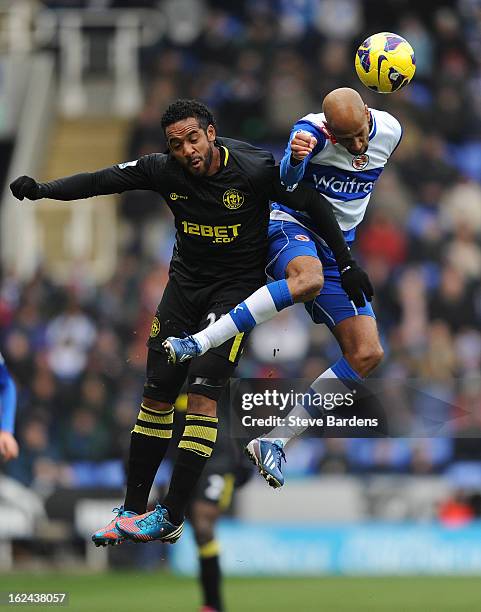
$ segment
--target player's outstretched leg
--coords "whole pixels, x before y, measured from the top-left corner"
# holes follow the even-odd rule
[[[158,504],[154,511],[145,513],[138,516],[119,520],[116,524],[117,529],[128,539],[139,542],[155,540],[172,543],[176,542],[182,533],[185,511],[205,464],[210,456],[215,445],[217,434],[217,417],[201,414],[187,413],[183,435],[178,446],[178,452],[172,475],[169,489],[163,504]],[[207,398],[201,397],[196,405],[213,404],[215,409],[215,402]]]
[[[178,540],[182,533],[183,529],[183,521],[180,525],[176,525],[169,520],[169,514],[167,508],[161,504],[157,504],[154,510],[140,515],[122,518],[116,522],[116,529],[120,532],[123,537],[136,542],[145,542],[155,540],[159,540],[163,542],[174,543]]]
[[[322,411],[312,403],[298,403],[288,414],[288,421],[296,421],[295,425],[284,425],[275,427],[263,438],[257,438],[248,443],[245,449],[246,454],[258,468],[260,473],[271,487],[278,488],[284,484],[284,478],[281,468],[281,459],[285,459],[284,449],[290,441],[301,435],[309,427],[303,423],[308,422],[309,418],[322,416]],[[311,385],[307,395],[313,396],[324,392],[326,379],[343,379],[345,383],[348,380],[361,380],[357,373],[351,368],[344,357],[336,362],[333,366],[321,374]]]
[[[352,392],[354,388],[358,393],[354,406],[358,414],[366,414],[367,409],[375,414],[381,424],[385,421],[383,407],[374,394],[361,394],[363,380],[379,362],[382,356],[382,350],[379,345],[375,319],[367,316],[358,316],[346,319],[337,325],[335,332],[341,346],[353,365],[343,356],[311,383],[308,396],[323,395],[326,389],[325,384],[336,385],[336,389]],[[287,415],[287,421],[296,423],[278,426],[269,432],[266,437],[253,440],[246,446],[246,452],[258,467],[261,474],[273,487],[272,477],[277,475],[276,462],[272,459],[277,447],[284,448],[294,439],[301,435],[308,427],[305,423],[312,417],[322,416],[322,412],[314,402],[298,403]],[[362,354],[359,346],[363,347],[365,358],[361,360],[355,356]],[[377,429],[378,433],[385,433],[383,424]],[[267,454],[270,448],[272,454]]]
[[[280,440],[257,438],[248,443],[245,449],[245,453],[249,458],[258,468],[260,473],[272,488],[281,488],[284,483],[284,477],[282,471],[282,461],[286,460],[283,448],[283,442]]]
[[[107,526],[99,530],[92,536],[92,540],[97,547],[101,546],[116,545],[123,543],[126,539],[117,528],[116,524],[119,519],[137,516],[135,512],[129,511],[124,511],[124,506],[112,509],[117,515],[108,524]]]
[[[168,337],[163,344],[168,356],[169,364],[181,363],[192,358],[203,354],[212,348],[217,347],[238,334],[250,331],[258,324],[270,319],[281,310],[292,305],[298,296],[293,296],[286,280],[279,280],[262,287],[256,291],[243,302],[234,307],[231,311],[200,332],[182,339],[180,338]]]

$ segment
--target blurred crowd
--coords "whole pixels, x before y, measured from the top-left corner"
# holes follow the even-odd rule
[[[163,110],[176,97],[196,97],[209,105],[216,115],[220,134],[256,142],[281,157],[293,122],[308,112],[320,112],[323,96],[335,86],[354,86],[369,106],[388,110],[402,122],[405,137],[375,190],[355,245],[376,289],[375,307],[386,357],[374,378],[418,384],[415,411],[439,427],[426,430],[426,437],[406,439],[334,440],[301,440],[290,450],[288,470],[291,474],[396,472],[422,474],[439,473],[462,474],[481,487],[481,332],[481,4],[475,0],[429,3],[340,0],[247,0],[235,3],[180,0],[137,4],[162,7],[166,21],[165,33],[142,53],[142,69],[145,85],[145,106],[132,128],[125,160],[165,149],[160,121]],[[120,212],[131,230],[112,280],[99,288],[77,279],[71,285],[59,286],[42,269],[25,285],[4,270],[0,285],[0,325],[2,350],[19,387],[17,430],[22,456],[7,467],[9,474],[42,492],[58,486],[121,485],[123,460],[142,391],[147,338],[152,317],[165,285],[173,240],[172,220],[158,195],[131,191],[121,199]],[[313,325],[301,306],[286,310],[254,331],[238,371],[240,376],[286,376],[314,379],[338,357],[338,346],[326,328]],[[353,66],[354,49],[368,34],[388,29],[404,35],[416,50],[417,70],[413,84],[391,96],[374,95],[357,81]],[[51,6],[96,5],[125,6],[130,3],[47,2]],[[459,471],[461,463],[471,469]]]

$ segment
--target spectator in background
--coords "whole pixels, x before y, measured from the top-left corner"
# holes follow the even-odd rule
[[[5,353],[19,383],[23,386],[28,387],[33,376],[35,367],[34,360],[34,350],[31,344],[30,339],[25,332],[17,328],[15,319],[12,325],[6,334],[5,341]]]
[[[452,184],[449,189],[446,189],[440,201],[440,213],[445,232],[451,231],[455,231],[458,226],[468,223],[472,231],[476,234],[478,238],[481,236],[481,188],[480,184],[474,181],[459,181]]]
[[[19,439],[22,447],[22,451],[18,458],[9,465],[7,469],[7,473],[18,480],[26,486],[32,485],[35,477],[37,463],[42,461],[47,458],[57,462],[60,458],[53,441],[49,437],[48,428],[43,420],[37,419],[28,419],[20,429]]]
[[[403,157],[399,165],[399,169],[403,182],[411,191],[415,198],[420,191],[424,183],[429,182],[435,182],[441,184],[444,188],[453,185],[459,173],[447,159],[446,143],[438,133],[426,133],[422,138],[418,144],[414,149],[413,154],[406,158]]]
[[[101,424],[97,415],[87,408],[82,407],[75,409],[69,422],[67,423],[62,436],[63,442],[62,453],[65,458],[70,461],[81,461],[92,462],[105,460],[110,457],[110,440],[107,429]]]
[[[419,377],[431,383],[450,383],[458,372],[458,362],[456,358],[456,353],[451,332],[447,324],[444,321],[436,320],[430,323],[427,332],[427,340],[426,349],[423,353],[419,366]],[[441,409],[438,409],[440,419],[441,417]]]
[[[310,112],[312,108],[316,106],[311,96],[309,75],[302,57],[291,49],[281,49],[276,52],[272,60],[269,80],[267,84],[266,107],[266,112],[270,119],[271,136],[277,139],[290,133],[293,122],[293,117],[301,117]]]
[[[363,3],[358,0],[321,0],[316,0],[317,8],[314,25],[321,34],[331,38],[348,40],[359,34],[363,25]]]
[[[416,61],[416,85],[420,81],[425,83],[429,82],[433,69],[433,43],[432,38],[422,22],[416,14],[408,13],[401,18],[399,33],[408,40],[415,51]]]
[[[442,247],[445,241],[445,233],[441,225],[440,202],[443,191],[441,184],[435,181],[427,181],[423,184],[411,209],[407,219],[406,227],[409,239],[409,259],[415,262],[436,264],[436,270],[441,263]]]
[[[477,243],[474,229],[467,219],[465,222],[456,226],[454,235],[447,246],[446,253],[446,263],[458,270],[467,281],[475,281],[481,277],[481,252]]]
[[[87,353],[95,341],[96,335],[96,330],[95,326],[88,316],[83,312],[76,296],[71,292],[65,309],[50,322],[46,331],[46,338],[48,349],[50,367],[56,376],[61,380],[69,382],[78,378],[86,365]]]
[[[438,289],[432,294],[429,305],[429,315],[431,319],[439,319],[446,321],[452,331],[457,332],[463,328],[476,326],[476,322],[466,280],[457,268],[448,265],[442,270],[440,283]]]
[[[358,243],[360,251],[366,259],[373,257],[379,257],[386,261],[392,268],[400,265],[406,261],[406,243],[405,234],[391,219],[386,213],[378,209],[371,214],[370,222],[367,228],[361,230]]]
[[[328,38],[322,43],[317,52],[316,61],[311,64],[312,68],[310,73],[312,94],[317,97],[325,95],[330,91],[338,87],[341,81],[345,86],[357,88],[356,76],[352,68],[352,55],[350,46],[347,42],[336,39]]]

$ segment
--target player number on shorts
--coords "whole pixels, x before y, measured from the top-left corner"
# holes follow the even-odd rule
[[[225,484],[224,477],[218,474],[211,474],[208,479],[208,485],[205,490],[205,497],[213,501],[217,501],[221,497]]]
[[[216,320],[216,314],[212,312],[206,316],[208,323],[207,327],[208,326],[212,325]]]

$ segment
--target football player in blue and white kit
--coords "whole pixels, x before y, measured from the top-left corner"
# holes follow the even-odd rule
[[[16,408],[16,387],[8,371],[3,357],[0,352],[0,458],[6,462],[17,457],[19,450],[17,442],[14,436],[14,427]]]
[[[352,244],[357,227],[363,218],[373,189],[389,158],[401,141],[402,129],[400,124],[390,113],[368,108],[356,90],[348,88],[332,90],[323,100],[323,113],[306,115],[294,125],[285,154],[281,162],[281,180],[293,191],[301,180],[319,191],[331,204],[348,244]],[[369,293],[357,305],[350,300],[341,285],[341,274],[329,248],[317,234],[310,218],[283,205],[275,203],[272,208],[269,227],[269,253],[267,271],[274,280],[285,279],[294,301],[303,301],[313,321],[328,325],[340,345],[343,356],[311,384],[311,391],[318,394],[327,377],[358,383],[381,362],[383,355]],[[193,343],[167,338],[165,346],[174,361],[182,349],[184,356],[192,344],[197,345],[192,355],[200,354],[234,336],[271,317],[277,312],[263,287],[221,319],[192,337]],[[307,428],[302,426],[284,427],[273,430],[267,437],[253,440],[247,445],[247,452],[271,486],[280,487],[284,482],[281,467],[284,445]],[[302,417],[311,416],[306,406],[297,405],[290,414]]]

